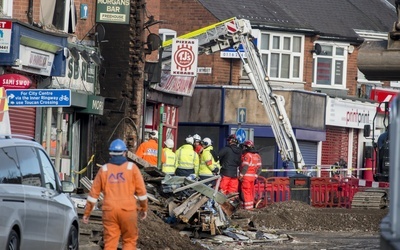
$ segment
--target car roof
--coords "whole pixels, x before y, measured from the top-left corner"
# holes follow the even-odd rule
[[[37,142],[33,140],[17,138],[12,138],[8,137],[0,136],[0,148],[4,147],[15,146],[28,146],[42,148],[42,146]]]

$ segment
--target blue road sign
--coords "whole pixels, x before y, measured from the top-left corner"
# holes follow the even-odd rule
[[[239,142],[239,143],[243,143],[245,141],[246,137],[246,133],[244,129],[238,128],[240,129],[237,129],[236,133],[236,137]]]
[[[8,101],[8,106],[21,107],[67,107],[71,106],[71,91],[68,89],[27,89],[25,90],[6,90]]]
[[[247,115],[246,108],[238,108],[237,118],[237,122],[240,123],[246,123],[246,117]]]

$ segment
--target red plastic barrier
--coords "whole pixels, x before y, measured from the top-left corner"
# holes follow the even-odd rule
[[[331,178],[312,178],[311,183],[311,205],[315,207],[341,207],[350,208],[352,200],[354,195],[358,190],[358,182],[350,178],[339,179]]]
[[[256,179],[254,189],[254,200],[255,208],[261,208],[271,204],[275,202],[278,202],[290,200],[290,196],[289,179],[288,177],[275,177],[265,178],[260,176]]]

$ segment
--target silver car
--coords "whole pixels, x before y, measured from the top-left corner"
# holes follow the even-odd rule
[[[47,249],[70,249],[77,250],[79,246],[79,219],[74,205],[68,194],[75,190],[73,182],[61,181],[49,157],[40,144],[30,140],[2,137],[0,143],[0,249],[42,250]]]

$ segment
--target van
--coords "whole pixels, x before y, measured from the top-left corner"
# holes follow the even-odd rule
[[[0,249],[42,250],[47,249],[70,249],[75,250],[79,249],[79,221],[77,212],[74,204],[69,194],[75,191],[74,183],[67,181],[61,181],[49,156],[40,144],[35,141],[7,136],[0,136]]]

